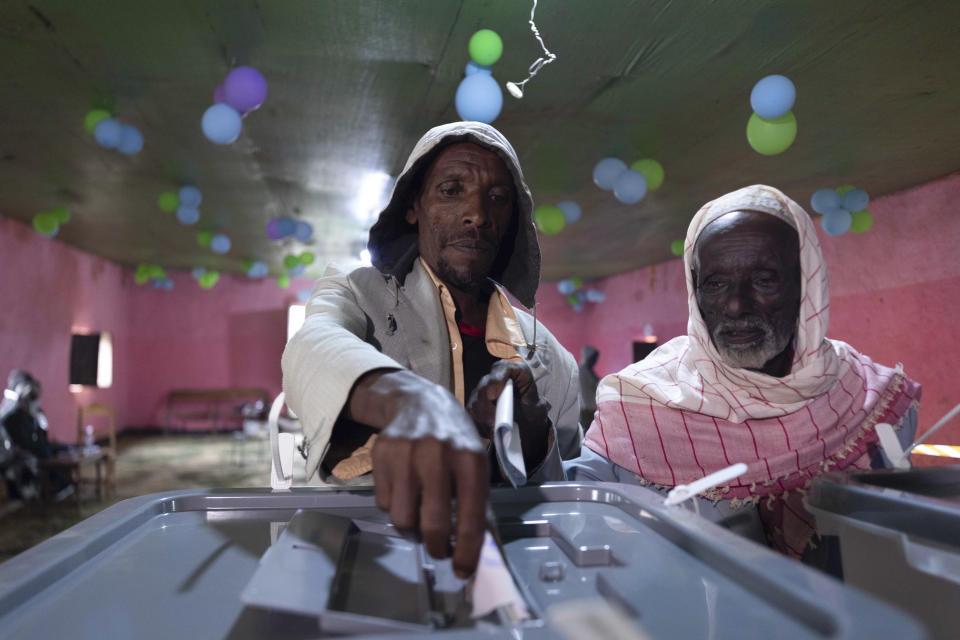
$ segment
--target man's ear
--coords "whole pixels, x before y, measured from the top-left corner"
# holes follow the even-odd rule
[[[418,220],[419,215],[419,198],[414,200],[414,201],[411,207],[407,209],[405,215],[405,219],[408,223],[412,225],[416,225]]]

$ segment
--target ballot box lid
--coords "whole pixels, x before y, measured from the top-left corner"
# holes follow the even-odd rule
[[[465,616],[464,586],[453,579],[448,560],[431,560],[414,537],[395,531],[375,505],[371,491],[304,488],[275,493],[268,490],[192,490],[142,496],[112,506],[0,566],[0,638],[188,637],[195,638],[311,638],[339,635],[388,638],[435,633],[452,638],[556,638],[571,630],[555,628],[553,612],[591,601],[606,603],[628,619],[640,638],[925,638],[924,629],[907,615],[833,579],[698,517],[687,506],[665,507],[661,495],[641,487],[600,483],[556,483],[533,488],[491,490],[491,501],[509,568],[533,618],[517,623],[493,615],[477,621]]]

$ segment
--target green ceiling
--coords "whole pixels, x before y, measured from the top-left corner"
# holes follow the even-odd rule
[[[185,269],[200,265],[239,272],[243,257],[261,258],[278,274],[284,254],[303,246],[267,240],[264,226],[276,214],[306,219],[316,227],[314,276],[327,261],[356,257],[365,237],[365,225],[354,212],[359,187],[369,173],[397,174],[415,140],[430,126],[457,119],[452,100],[468,58],[465,44],[476,28],[493,28],[504,40],[504,55],[492,70],[499,82],[522,80],[539,50],[527,23],[530,5],[527,1],[120,0],[2,1],[0,11],[0,213],[27,223],[35,213],[66,204],[74,214],[57,239],[129,266],[144,261]],[[681,236],[690,217],[704,201],[737,187],[762,181],[778,186],[805,205],[816,188],[851,183],[879,196],[960,170],[960,3],[955,0],[902,1],[878,0],[594,0],[540,0],[536,23],[557,59],[528,84],[524,100],[508,97],[496,124],[516,145],[538,204],[574,199],[583,206],[583,219],[558,235],[543,238],[545,279],[606,276],[668,259],[670,241]],[[758,79],[772,73],[786,74],[797,85],[798,140],[786,153],[766,158],[749,149],[745,136],[750,90]],[[266,76],[270,89],[265,105],[245,118],[241,139],[226,147],[206,141],[198,125],[216,87],[235,63],[255,66]],[[666,168],[666,183],[635,206],[623,205],[591,184],[592,165],[610,154],[628,161],[652,155]],[[87,110],[108,103],[120,120],[139,126],[145,137],[144,150],[131,158],[99,147],[81,126]],[[205,193],[198,226],[185,227],[155,205],[158,194],[192,182]],[[221,229],[233,239],[231,253],[220,257],[194,243],[197,228]]]

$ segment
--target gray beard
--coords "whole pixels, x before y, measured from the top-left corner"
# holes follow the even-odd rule
[[[783,351],[790,342],[791,336],[787,331],[779,337],[773,327],[759,318],[750,317],[742,320],[720,322],[713,330],[711,338],[723,361],[728,367],[759,370],[763,368],[768,362]],[[754,342],[746,344],[726,344],[723,335],[727,330],[749,330],[758,328],[763,332],[763,336]]]

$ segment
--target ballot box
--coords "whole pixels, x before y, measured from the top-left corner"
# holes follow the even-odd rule
[[[641,487],[596,483],[556,483],[533,488],[491,490],[491,506],[507,565],[531,617],[520,622],[496,612],[479,619],[470,618],[466,584],[453,576],[449,560],[431,560],[416,539],[393,528],[368,491],[297,488],[286,493],[263,490],[193,490],[149,495],[120,502],[0,566],[0,638],[313,638],[329,636],[418,637],[428,634],[467,639],[496,638],[752,638],[927,638],[923,628],[907,615],[848,586],[704,520],[684,506],[665,507],[660,495]],[[612,635],[613,618],[629,623],[629,634]]]
[[[904,470],[881,470],[863,473],[829,473],[816,479],[808,496],[807,508],[816,518],[819,533],[839,536],[844,581],[872,593],[909,612],[922,621],[936,638],[960,638],[960,465],[947,467]]]

